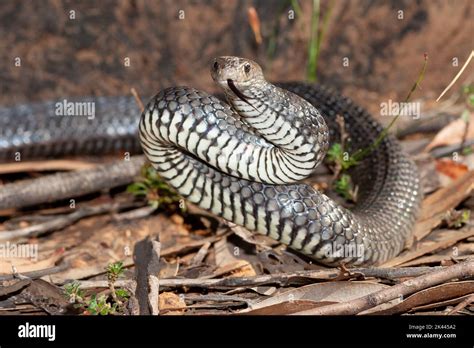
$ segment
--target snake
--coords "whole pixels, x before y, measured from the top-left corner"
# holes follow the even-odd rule
[[[19,152],[23,158],[54,158],[58,156],[91,153],[97,155],[124,149],[132,153],[143,152],[160,177],[188,201],[213,214],[253,232],[267,236],[324,265],[376,265],[391,259],[401,252],[411,237],[420,207],[422,192],[417,167],[403,151],[395,138],[388,133],[370,153],[347,171],[357,189],[357,202],[349,208],[305,182],[323,161],[330,145],[340,140],[344,131],[348,148],[352,151],[370,148],[384,129],[365,109],[325,85],[303,82],[288,82],[272,83],[266,80],[258,63],[241,57],[223,56],[211,62],[211,76],[224,93],[224,98],[190,87],[168,87],[152,97],[138,118],[136,102],[133,97],[102,97],[89,99],[95,106],[96,118],[50,116],[56,104],[52,102],[29,103],[0,108],[0,161],[10,160]],[[72,101],[85,102],[84,98]]]
[[[231,222],[274,239],[324,264],[380,264],[401,252],[411,235],[419,208],[421,195],[419,176],[415,165],[403,152],[395,139],[388,135],[373,152],[353,169],[350,174],[358,188],[358,203],[350,210],[337,203],[326,195],[301,181],[310,176],[325,157],[330,142],[338,132],[337,114],[343,118],[351,148],[365,149],[376,140],[383,128],[368,113],[348,99],[337,95],[325,88],[302,83],[288,83],[277,86],[267,81],[260,66],[254,61],[240,57],[224,56],[216,59],[211,67],[211,77],[224,92],[227,103],[203,91],[186,87],[172,87],[162,90],[147,105],[140,120],[139,137],[144,153],[159,175],[189,201]]]

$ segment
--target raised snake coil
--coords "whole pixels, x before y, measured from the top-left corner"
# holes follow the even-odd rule
[[[160,174],[187,199],[224,218],[280,241],[327,264],[347,263],[360,264],[380,263],[393,257],[400,252],[411,233],[421,197],[421,191],[416,167],[402,152],[396,140],[389,136],[384,139],[376,150],[349,172],[358,188],[358,202],[353,210],[347,210],[310,186],[293,182],[305,177],[323,157],[328,144],[328,136],[321,114],[330,131],[329,143],[339,140],[336,115],[343,115],[353,151],[370,145],[382,129],[363,109],[325,87],[299,83],[277,84],[284,90],[274,89],[273,85],[257,86],[252,101],[260,101],[267,109],[284,118],[252,127],[248,125],[249,118],[243,117],[217,98],[191,88],[171,88],[161,92],[148,104],[138,126],[137,105],[132,97],[113,97],[90,99],[96,105],[96,117],[92,120],[82,117],[62,117],[54,115],[54,102],[27,104],[10,107],[0,107],[0,161],[13,161],[16,152],[21,153],[22,159],[87,153],[100,154],[120,149],[133,153],[139,150],[137,126],[143,150]],[[236,101],[235,109],[242,109],[244,115],[249,104]],[[311,103],[305,104],[283,90],[293,92]],[[289,135],[293,137],[291,144],[300,143],[292,149],[285,142]],[[294,112],[284,113],[285,108]]]
[[[349,173],[359,189],[357,206],[350,211],[308,185],[294,182],[307,176],[321,160],[327,148],[329,135],[321,114],[325,117],[332,139],[338,139],[338,127],[335,121],[336,115],[343,116],[352,148],[356,149],[368,147],[383,129],[366,111],[326,88],[302,83],[283,83],[276,87],[268,83],[251,86],[244,91],[245,100],[226,92],[232,99],[232,107],[207,93],[192,88],[176,87],[165,89],[152,99],[143,112],[139,128],[140,139],[144,152],[158,173],[187,200],[225,219],[279,241],[326,264],[375,264],[384,262],[398,254],[411,234],[420,202],[421,191],[416,167],[402,152],[396,140],[390,136],[386,137],[374,151]],[[289,92],[299,95],[308,102],[303,101]]]

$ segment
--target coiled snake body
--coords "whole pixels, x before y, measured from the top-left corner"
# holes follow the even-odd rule
[[[163,90],[145,107],[139,127],[139,134],[143,150],[154,167],[164,179],[188,200],[213,213],[248,229],[271,237],[326,264],[346,263],[357,264],[375,264],[388,260],[400,252],[411,233],[420,201],[420,187],[417,171],[414,165],[402,152],[397,142],[390,136],[384,139],[376,150],[351,172],[359,191],[357,205],[351,212],[308,185],[296,183],[309,175],[323,158],[328,147],[329,139],[328,124],[334,137],[337,133],[335,115],[344,117],[352,147],[357,149],[369,146],[383,129],[363,109],[325,89],[299,83],[282,84],[277,87],[265,81],[260,67],[252,61],[235,57],[221,57],[215,61],[211,71],[215,81],[223,88],[230,105],[206,93],[192,88],[176,87]]]
[[[116,97],[90,99],[95,105],[96,117],[92,119],[81,117],[63,117],[54,115],[54,103],[50,102],[15,106],[10,108],[0,107],[0,161],[13,160],[15,153],[21,153],[22,159],[85,153],[101,154],[117,149],[135,152],[141,147],[160,175],[184,197],[213,213],[253,231],[267,235],[325,264],[376,264],[392,258],[402,250],[411,233],[420,202],[421,192],[416,167],[402,152],[394,137],[387,136],[374,151],[349,172],[358,190],[358,202],[350,211],[308,185],[299,182],[310,174],[323,158],[330,142],[339,140],[339,127],[336,122],[336,115],[343,116],[350,146],[353,151],[369,146],[383,129],[361,108],[327,88],[301,83],[286,83],[275,86],[266,81],[259,66],[250,60],[233,57],[221,57],[216,60],[211,69],[214,80],[223,88],[230,105],[204,92],[190,88],[176,87],[163,90],[149,102],[138,123],[136,102],[132,98]]]

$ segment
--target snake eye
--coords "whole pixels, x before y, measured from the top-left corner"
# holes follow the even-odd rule
[[[219,67],[219,64],[216,60],[213,65],[214,72],[215,71],[217,71]]]
[[[244,67],[244,70],[247,75],[250,71],[251,69],[251,68],[250,64],[246,64]]]

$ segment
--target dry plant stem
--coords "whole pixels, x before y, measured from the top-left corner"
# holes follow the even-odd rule
[[[24,172],[37,171],[53,171],[66,170],[64,171],[72,170],[87,169],[92,168],[97,165],[94,163],[82,161],[64,160],[48,160],[46,161],[40,161],[22,162],[8,163],[0,164],[0,174],[4,174]]]
[[[474,302],[474,295],[471,295],[463,301],[461,302],[455,307],[450,311],[446,314],[448,315],[452,315],[458,312],[463,309],[468,305]]]
[[[406,281],[391,287],[348,302],[344,302],[295,313],[297,315],[353,315],[387,302],[397,298],[401,296],[405,296],[424,289],[455,279],[474,278],[474,260],[470,260],[439,270],[434,271],[418,277]]]
[[[127,184],[133,181],[140,173],[141,168],[145,162],[144,156],[136,156],[128,160],[118,160],[110,163],[99,165],[91,169],[80,170],[66,173],[59,173],[52,175],[45,176],[35,179],[26,180],[5,185],[0,188],[0,209],[15,208],[21,208],[38,204],[71,198]]]
[[[108,281],[108,286],[112,297],[115,303],[117,303],[117,305],[122,306],[123,304],[118,298],[116,294],[115,285],[115,281]]]
[[[450,83],[445,89],[436,100],[438,102],[443,96],[455,83],[461,75],[467,66],[474,57],[474,49],[470,54],[468,58],[463,66],[458,73],[453,79]]]
[[[274,284],[285,286],[292,284],[311,283],[312,281],[325,280],[333,280],[340,276],[340,270],[336,269],[331,270],[309,271],[305,271],[268,275],[263,275],[252,277],[237,277],[218,279],[200,279],[176,278],[160,279],[160,288],[188,288],[193,287],[207,289],[221,289],[226,290],[241,287],[251,287]],[[427,273],[435,269],[446,269],[443,267],[412,267],[410,268],[395,268],[391,269],[379,268],[362,268],[348,269],[356,276],[361,274],[367,277],[377,277],[389,279],[394,279],[417,276]],[[106,281],[81,281],[80,284],[83,289],[97,288],[102,287],[106,288],[108,286]],[[116,282],[116,286],[124,286],[131,280],[123,281],[120,280]]]
[[[131,93],[135,99],[136,102],[140,110],[140,112],[143,112],[144,108],[144,105],[138,93],[135,88],[131,88]]]
[[[466,142],[467,142],[467,138],[470,125],[470,119],[469,117],[465,123],[465,126],[460,147],[462,151],[467,147]]]
[[[113,216],[113,220],[116,221],[133,220],[147,217],[157,210],[155,209],[157,208],[150,206],[143,206],[145,207],[141,207],[122,213],[116,214]]]

